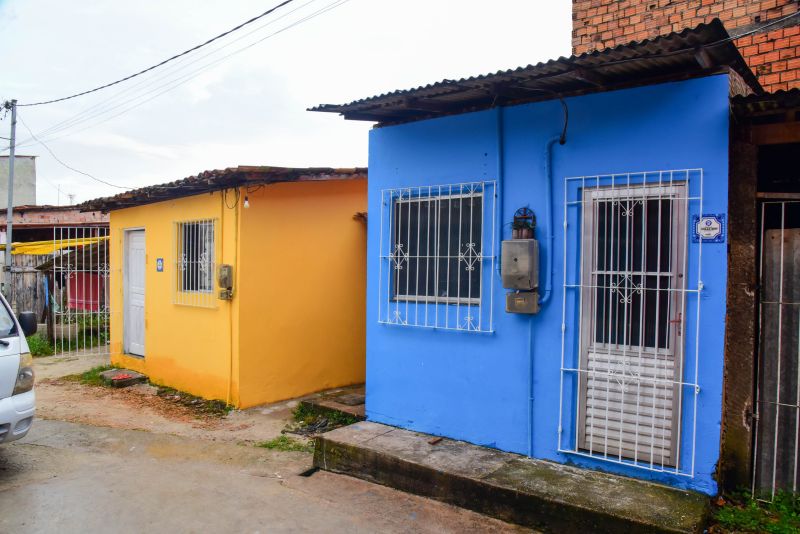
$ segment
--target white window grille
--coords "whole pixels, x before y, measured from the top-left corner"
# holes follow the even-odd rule
[[[202,307],[213,307],[217,304],[214,292],[214,282],[216,262],[215,219],[201,219],[174,223],[174,235],[175,271],[173,280],[174,294],[174,304]]]
[[[760,327],[754,433],[755,437],[752,489],[754,497],[770,501],[781,491],[798,492],[800,480],[800,201],[795,200],[763,201],[761,208],[761,250],[759,267]]]
[[[694,169],[565,178],[564,197],[564,288],[562,326],[561,396],[559,422],[559,451],[652,470],[688,476],[694,473],[698,378],[702,242],[690,259],[688,245],[689,213],[702,213],[703,170]],[[694,339],[692,355],[686,353],[686,338]]]
[[[385,324],[477,332],[492,332],[493,326],[491,301],[493,290],[493,272],[495,264],[495,181],[387,189],[381,191],[380,252],[378,322]]]

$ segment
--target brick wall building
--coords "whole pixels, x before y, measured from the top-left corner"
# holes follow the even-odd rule
[[[781,22],[777,20],[800,11],[800,2],[794,0],[573,0],[573,21],[572,44],[574,54],[580,54],[678,31],[718,18],[723,22],[732,36],[743,36],[734,42],[766,91],[772,92],[783,89],[800,88],[800,15]],[[743,35],[770,23],[775,23],[751,35]]]

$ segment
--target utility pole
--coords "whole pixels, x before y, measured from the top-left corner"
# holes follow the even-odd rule
[[[9,299],[11,298],[11,285],[12,281],[11,268],[12,263],[13,223],[13,197],[14,181],[15,159],[15,146],[17,101],[13,99],[4,103],[4,107],[11,110],[11,123],[9,147],[8,192],[8,199],[6,217],[6,237],[5,266],[3,270],[6,272],[4,279],[5,283],[3,288],[5,296]]]

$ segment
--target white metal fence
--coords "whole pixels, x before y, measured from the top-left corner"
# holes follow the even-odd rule
[[[800,465],[800,201],[770,201],[762,203],[761,216],[760,291],[760,335],[756,397],[753,492],[756,497],[771,500],[780,491],[798,492],[798,469]]]
[[[490,332],[494,329],[492,310],[493,284],[495,261],[496,198],[494,181],[386,189],[381,191],[379,288],[378,293],[378,322],[383,324],[475,332]]]
[[[109,229],[100,227],[56,227],[53,234],[54,250],[50,264],[43,270],[47,278],[49,315],[48,332],[56,353],[74,352],[104,354],[109,354],[110,291],[109,284]]]
[[[699,378],[699,333],[702,243],[698,243],[696,253],[689,254],[688,235],[690,213],[702,214],[703,170],[694,169],[573,177],[564,179],[564,290],[562,318],[562,349],[558,443],[560,451],[649,470],[692,476],[694,471]],[[686,339],[693,339],[693,350],[688,354]]]

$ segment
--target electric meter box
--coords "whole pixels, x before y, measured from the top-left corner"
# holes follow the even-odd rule
[[[538,288],[538,241],[534,239],[514,239],[502,241],[501,262],[501,273],[503,288],[530,291]]]
[[[217,282],[220,289],[218,298],[222,300],[231,300],[233,297],[233,269],[232,265],[226,264],[220,264],[217,269]]]
[[[538,300],[539,296],[537,291],[525,291],[521,292],[509,292],[506,296],[506,312],[510,313],[525,314],[535,314],[539,312],[539,305]]]

